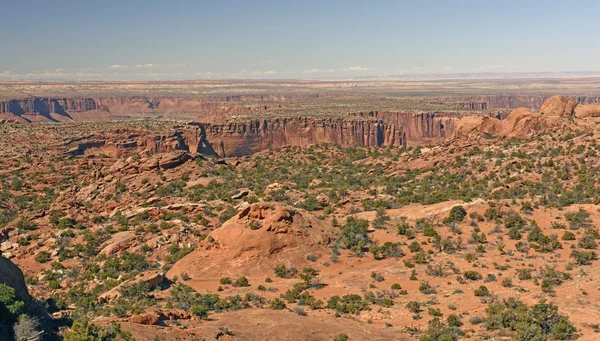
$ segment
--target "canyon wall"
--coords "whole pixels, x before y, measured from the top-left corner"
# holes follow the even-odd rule
[[[223,156],[244,156],[260,151],[285,146],[304,146],[323,143],[336,144],[345,147],[357,147],[361,146],[376,147],[395,147],[425,144],[443,140],[452,136],[455,122],[461,117],[434,113],[419,114],[401,113],[382,113],[373,112],[366,114],[357,114],[355,118],[344,119],[340,118],[335,119],[301,118],[261,120],[224,124],[195,123],[200,129],[201,136],[200,141],[199,153]]]
[[[0,101],[0,113],[7,117],[19,118],[26,122],[57,122],[71,120],[75,120],[73,114],[97,112],[108,112],[108,109],[100,104],[95,100],[91,98],[25,98],[23,99],[16,99]]]
[[[68,154],[72,156],[89,155],[94,155],[98,156],[107,155],[114,157],[119,157],[133,153],[139,154],[142,156],[150,156],[155,154],[178,150],[188,151],[191,155],[204,154],[216,155],[217,154],[202,150],[202,141],[203,135],[200,127],[192,125],[183,125],[171,130],[161,133],[154,131],[149,131],[132,128],[124,128],[111,131],[103,131],[80,137],[64,141],[63,146]]]
[[[124,128],[109,132],[101,132],[66,141],[64,146],[70,155],[109,155],[118,157],[135,152],[147,156],[160,152],[179,150],[186,150],[192,155],[201,155],[227,157],[246,156],[273,148],[288,146],[306,146],[314,144],[335,144],[345,147],[403,147],[440,141],[451,136],[456,118],[448,117],[438,117],[434,114],[391,114],[385,114],[387,122],[382,119],[357,117],[348,119],[336,118],[321,119],[317,118],[300,118],[255,120],[235,123],[217,124],[197,122],[181,125],[166,133],[142,131],[130,128]]]
[[[405,144],[402,130],[392,124],[388,124],[381,121],[365,120],[329,119],[306,118],[293,118],[289,119],[258,120],[236,123],[221,124],[195,123],[200,129],[201,136],[199,150],[202,154],[215,154],[223,157],[248,155],[271,148],[287,146],[304,146],[323,143],[337,144],[346,147],[371,146],[401,146]]]

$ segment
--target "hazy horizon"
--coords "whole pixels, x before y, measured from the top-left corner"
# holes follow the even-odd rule
[[[445,1],[433,0],[416,3],[381,1],[370,3],[340,1],[266,2],[223,1],[216,3],[189,1],[170,2],[129,0],[123,1],[83,2],[65,0],[56,2],[24,1],[4,5],[7,15],[0,23],[0,42],[7,52],[0,55],[0,81],[169,80],[220,79],[322,79],[326,80],[397,77],[419,75],[448,77],[454,75],[556,74],[563,73],[600,73],[600,45],[594,37],[600,33],[595,17],[600,5],[594,1],[561,2],[557,1]]]

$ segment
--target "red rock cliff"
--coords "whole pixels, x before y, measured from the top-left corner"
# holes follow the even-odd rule
[[[200,152],[206,154],[216,154],[223,157],[248,155],[260,151],[285,146],[305,146],[313,144],[326,143],[336,144],[346,147],[371,146],[400,146],[404,144],[403,132],[394,125],[375,120],[322,119],[310,118],[293,118],[289,119],[257,120],[238,123],[220,124],[197,123],[201,130],[201,139]]]

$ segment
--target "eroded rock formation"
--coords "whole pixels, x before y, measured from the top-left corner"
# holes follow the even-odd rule
[[[88,155],[107,155],[117,157],[135,152],[145,156],[174,151],[187,151],[191,156],[206,155],[225,157],[249,155],[272,148],[288,146],[306,146],[314,144],[335,144],[345,147],[399,147],[429,143],[444,140],[452,135],[457,117],[432,113],[424,114],[392,113],[369,113],[355,115],[348,118],[298,118],[255,120],[221,124],[195,122],[177,126],[169,133],[155,133],[127,128],[118,129],[111,132],[95,133],[67,141],[63,144],[71,156]]]
[[[202,134],[201,154],[216,154],[220,156],[240,156],[247,155],[263,150],[285,146],[305,146],[313,144],[326,143],[336,144],[346,147],[371,146],[400,146],[406,143],[402,129],[394,125],[375,120],[316,119],[312,118],[294,118],[290,119],[258,120],[238,123],[220,124],[212,124],[198,123]]]
[[[527,137],[537,133],[551,131],[565,125],[565,123],[575,115],[576,117],[593,117],[597,112],[597,105],[583,105],[577,106],[577,99],[569,98],[559,95],[551,97],[545,101],[537,112],[532,111],[527,108],[519,108],[512,111],[505,120],[499,120],[491,117],[481,116],[473,116],[464,118],[457,122],[453,135],[454,138],[474,134],[486,134],[498,136],[515,137]]]

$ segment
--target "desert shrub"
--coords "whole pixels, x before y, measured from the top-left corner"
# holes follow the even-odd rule
[[[371,274],[371,278],[375,280],[376,282],[380,282],[384,281],[384,276],[380,273],[372,272]]]
[[[352,217],[348,217],[345,225],[341,227],[342,231],[342,236],[340,240],[344,247],[356,252],[358,254],[362,254],[362,252],[366,251],[368,246],[371,242],[370,238],[368,234],[368,228],[369,224],[368,220],[362,219],[357,219]]]
[[[484,217],[491,221],[493,221],[502,217],[502,215],[499,208],[498,208],[494,202],[489,202],[489,206],[484,213]]]
[[[561,285],[565,281],[571,279],[571,275],[569,273],[558,271],[554,267],[546,266],[539,270],[537,276],[538,279],[541,279],[541,287],[543,292],[548,293],[553,292],[553,287]]]
[[[567,241],[571,240],[575,240],[576,238],[574,233],[569,231],[565,231],[561,239]]]
[[[490,295],[490,292],[488,288],[484,286],[480,286],[479,288],[474,290],[474,295],[478,297],[485,297]]]
[[[508,278],[504,278],[506,279],[503,279],[501,285],[504,287],[509,288],[513,287],[512,279]]]
[[[244,276],[242,276],[237,279],[233,283],[232,285],[235,287],[249,287],[250,285],[248,279]]]
[[[272,300],[270,304],[270,308],[274,310],[282,310],[286,308],[286,303],[278,298],[276,298]]]
[[[219,216],[219,222],[222,223],[223,223],[230,219],[237,214],[237,212],[234,208],[230,207],[227,207],[224,211],[223,210]]]
[[[462,326],[463,323],[461,322],[459,317],[457,315],[453,314],[452,314],[448,316],[447,321],[448,326],[453,327],[458,327]]]
[[[378,229],[385,229],[387,223],[390,219],[384,207],[378,207],[376,213],[376,217],[373,222],[372,224],[373,228]]]
[[[463,206],[459,205],[457,206],[453,206],[450,211],[449,215],[443,221],[444,224],[450,224],[454,223],[461,222],[463,221],[467,214],[467,213]]]
[[[261,223],[256,220],[251,220],[248,225],[249,226],[251,230],[257,230],[261,228]]]
[[[46,251],[39,251],[34,258],[35,261],[39,263],[45,263],[49,261],[50,259],[50,253],[49,253]]]
[[[444,277],[445,275],[443,264],[440,263],[432,265],[430,264],[427,265],[426,274],[436,277]]]
[[[483,319],[482,318],[478,316],[474,316],[469,319],[469,323],[471,323],[473,325],[477,325],[482,323],[483,321]]]
[[[22,231],[29,231],[36,230],[37,228],[37,224],[25,218],[21,218],[20,221],[19,219],[15,225],[15,227],[16,229]]]
[[[513,227],[509,229],[508,235],[510,239],[515,240],[520,240],[522,237],[522,235],[519,228]]]
[[[469,271],[465,271],[464,274],[463,274],[466,279],[472,280],[474,281],[482,279],[482,275],[478,272],[473,270],[467,270]]]
[[[424,281],[420,283],[419,287],[419,291],[426,295],[431,294],[435,294],[436,292],[435,288],[431,286],[428,282]]]
[[[420,341],[455,341],[463,337],[464,333],[456,326],[451,326],[445,325],[437,316],[428,322],[428,327],[423,336],[421,336]]]
[[[578,210],[580,211],[567,213],[565,215],[566,220],[570,223],[570,228],[574,230],[580,228],[589,226],[590,222],[591,222],[589,218],[590,214],[585,210],[581,208]]]
[[[519,280],[528,280],[532,278],[532,273],[531,275],[532,270],[530,269],[517,269],[516,272]]]
[[[486,309],[487,316],[485,320],[487,330],[495,330],[504,328],[509,329],[515,332],[515,339],[519,341],[555,339],[562,340],[569,339],[576,330],[567,317],[559,314],[556,306],[551,303],[542,302],[530,307],[515,298],[510,298],[500,303],[496,303],[489,305]]]
[[[358,295],[354,294],[348,294],[341,297],[337,296],[337,295],[330,297],[327,303],[327,308],[336,310],[338,313],[357,314],[364,310],[369,310],[369,302]]]
[[[304,267],[302,273],[299,274],[300,279],[302,279],[307,286],[310,287],[314,284],[314,280],[316,279],[319,274],[319,270],[312,268]]]
[[[578,246],[585,249],[594,249],[598,246],[596,240],[599,239],[598,231],[593,229],[587,229],[583,236],[579,239]]]
[[[598,255],[593,251],[583,251],[573,250],[570,255],[575,261],[577,264],[582,265],[588,265],[592,263],[592,261],[596,260],[598,259]]]
[[[20,315],[24,313],[25,304],[17,298],[14,288],[4,284],[0,284],[0,331],[1,335],[9,337],[13,332],[13,324],[18,321]]]
[[[422,249],[421,244],[417,241],[413,241],[409,246],[409,250],[414,253],[421,251],[422,251]]]
[[[420,252],[416,253],[413,257],[413,261],[418,264],[426,264],[429,262],[429,258],[426,253],[422,250]]]
[[[527,239],[530,243],[530,246],[537,251],[542,252],[551,252],[557,249],[562,248],[562,244],[558,241],[543,234],[540,228],[535,225],[530,231]]]
[[[70,331],[65,332],[64,337],[64,341],[100,340],[129,341],[134,341],[134,339],[130,333],[123,331],[118,323],[114,322],[108,327],[97,326],[89,323],[88,318],[79,318],[74,321]]]
[[[341,334],[337,334],[334,338],[333,341],[349,341],[350,339],[347,334],[343,333],[339,333]]]
[[[525,221],[520,214],[513,214],[508,216],[504,219],[504,224],[507,229],[511,229],[513,228],[520,229],[524,227],[525,225]]]
[[[399,258],[403,256],[403,253],[400,247],[400,243],[386,242],[381,246],[373,244],[369,247],[369,251],[372,253],[374,258],[378,260],[390,258]]]
[[[421,306],[419,302],[415,301],[411,301],[406,304],[407,311],[408,310],[412,313],[416,314],[420,312],[421,310]]]
[[[429,307],[428,310],[428,314],[432,316],[439,317],[443,316],[441,309],[437,308]]]
[[[283,278],[293,278],[297,275],[298,271],[297,269],[293,267],[287,268],[285,264],[280,264],[274,268],[275,275],[278,277]]]
[[[195,249],[192,247],[186,247],[180,248],[178,244],[176,243],[172,243],[168,248],[169,254],[164,257],[165,262],[168,264],[173,264],[175,263],[193,251]]]

